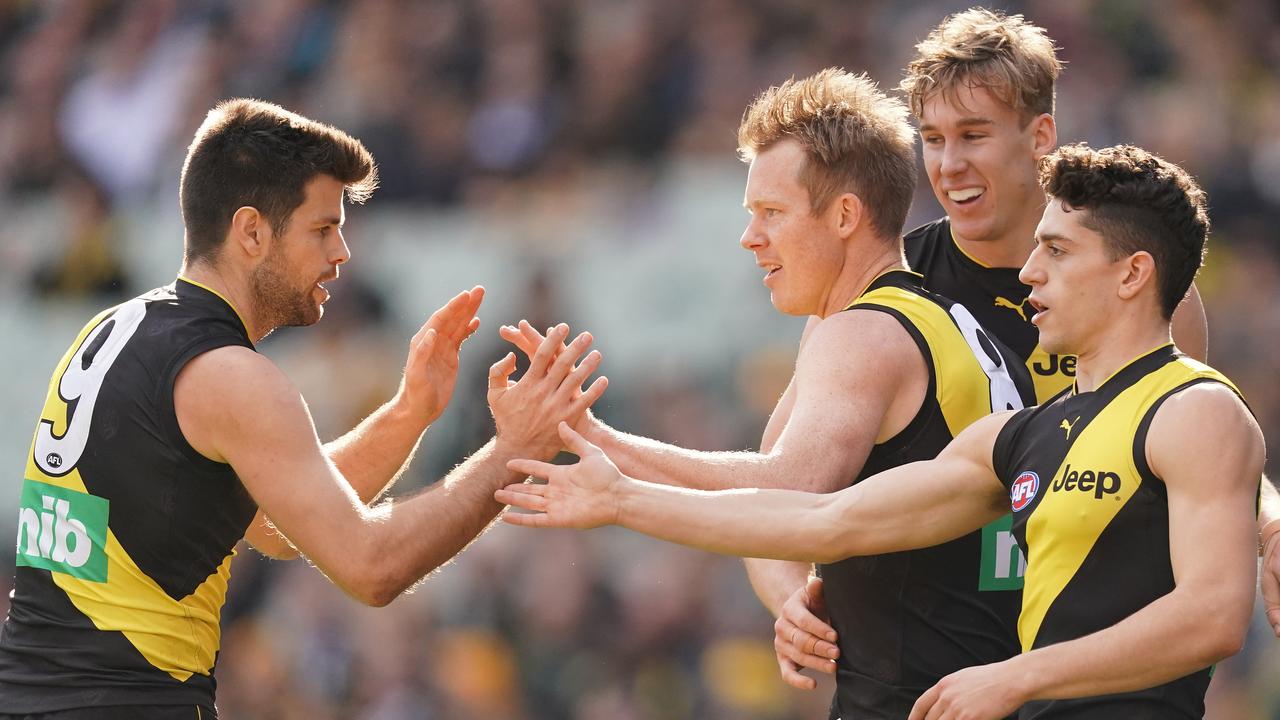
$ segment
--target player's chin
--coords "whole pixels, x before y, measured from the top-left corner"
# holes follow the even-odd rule
[[[1077,353],[1072,342],[1071,342],[1060,333],[1057,333],[1050,329],[1041,328],[1039,332],[1039,345],[1045,352],[1054,355],[1072,355]]]

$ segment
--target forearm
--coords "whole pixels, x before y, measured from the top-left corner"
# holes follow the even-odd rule
[[[401,410],[393,401],[381,406],[349,432],[324,446],[325,453],[364,504],[371,503],[394,482],[408,465],[426,426]],[[298,554],[290,543],[274,526],[263,512],[258,511],[245,537],[261,553],[275,559],[292,559]]]
[[[807,562],[830,559],[832,537],[839,525],[833,496],[772,489],[738,489],[713,492],[665,486],[623,477],[618,492],[618,525],[667,541],[727,555]]]
[[[492,440],[437,483],[411,498],[386,502],[373,508],[376,533],[368,548],[367,561],[378,567],[380,587],[387,601],[454,557],[489,527],[503,506],[493,499],[494,492],[507,484],[520,481],[521,477],[505,468],[507,461],[518,456],[519,452],[500,447]]]
[[[325,444],[324,448],[328,456],[364,503],[369,504],[394,483],[408,465],[427,426],[417,417],[405,411],[393,400],[381,406],[350,431],[337,439]]]
[[[754,558],[746,558],[744,562],[753,590],[762,603],[774,617],[780,616],[783,604],[797,589],[805,584],[812,569],[812,564]]]
[[[1231,602],[1212,593],[1194,593],[1174,590],[1114,626],[1079,639],[1035,650],[1008,661],[1019,666],[1009,674],[1028,684],[1026,700],[1076,698],[1139,690],[1168,682],[1206,668],[1238,651],[1247,623],[1247,613],[1224,611],[1223,605],[1231,606]]]
[[[704,490],[719,490],[741,488],[788,488],[797,480],[788,473],[779,471],[775,457],[750,451],[711,452],[692,450],[621,432],[601,424],[588,433],[588,440],[597,445],[615,462],[624,474],[657,484]]]

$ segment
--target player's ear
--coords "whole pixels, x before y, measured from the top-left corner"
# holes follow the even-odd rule
[[[865,219],[865,208],[860,197],[852,193],[843,193],[835,198],[832,203],[838,234],[843,238],[851,236],[858,227]]]
[[[1057,147],[1057,137],[1056,122],[1051,114],[1043,113],[1030,120],[1030,126],[1033,154],[1037,160],[1052,152]]]
[[[1126,300],[1132,299],[1148,287],[1155,287],[1156,281],[1155,277],[1156,269],[1153,256],[1148,251],[1139,251],[1119,261],[1124,273],[1117,291],[1120,298]]]
[[[239,248],[242,253],[252,258],[258,258],[266,254],[271,237],[270,225],[262,214],[255,208],[251,206],[242,206],[233,215],[229,230],[227,239],[231,246]]]

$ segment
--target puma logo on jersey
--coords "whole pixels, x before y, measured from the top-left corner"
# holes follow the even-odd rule
[[[1070,435],[1074,427],[1078,422],[1080,418],[1078,415],[1074,420],[1069,422],[1065,419],[1061,422],[1060,429],[1066,430],[1066,439],[1070,440]]]
[[[23,484],[18,518],[17,565],[38,568],[70,575],[93,582],[107,582],[106,542],[109,502],[101,497],[27,479]]]
[[[1012,511],[1017,512],[1023,510],[1034,500],[1039,488],[1039,477],[1034,471],[1023,471],[1010,486],[1010,496]]]
[[[1023,321],[1027,323],[1028,319],[1024,307],[1026,300],[1019,303],[1015,303],[1001,296],[994,297],[994,306],[1011,309],[1018,313]]]
[[[1121,485],[1121,477],[1116,473],[1103,470],[1086,470],[1082,472],[1073,470],[1070,464],[1067,464],[1063,473],[1053,483],[1051,488],[1055,491],[1074,491],[1091,492],[1096,499],[1100,499],[1105,495],[1113,495],[1119,492]]]

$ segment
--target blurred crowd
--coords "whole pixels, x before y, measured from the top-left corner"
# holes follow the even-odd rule
[[[728,205],[696,232],[730,247],[740,231],[734,206],[745,172],[733,163],[737,122],[750,98],[769,85],[831,65],[866,71],[885,87],[895,86],[915,44],[943,17],[969,3],[812,0],[266,0],[0,1],[0,211],[0,304],[1,331],[35,337],[25,319],[58,307],[76,315],[172,280],[134,261],[129,249],[149,242],[176,259],[177,178],[186,144],[208,109],[222,97],[260,96],[363,138],[379,163],[382,185],[369,207],[353,212],[353,229],[392,222],[426,231],[366,249],[405,252],[345,276],[323,323],[312,329],[279,333],[263,345],[302,386],[326,440],[342,432],[392,393],[413,319],[397,311],[422,292],[392,269],[409,258],[453,257],[445,294],[472,283],[467,259],[498,266],[513,315],[491,320],[463,360],[477,374],[502,354],[492,322],[579,323],[584,289],[626,282],[627,262],[594,274],[554,271],[570,255],[649,244],[660,263],[680,266],[687,244],[658,237],[659,218],[698,217],[701,201]],[[537,534],[500,526],[419,589],[382,610],[360,609],[305,564],[270,562],[241,551],[226,611],[218,693],[224,719],[303,718],[585,720],[826,717],[827,685],[812,694],[789,690],[777,679],[770,618],[752,596],[739,562],[670,547],[618,531]],[[1274,340],[1280,327],[1280,56],[1280,7],[1270,0],[1082,0],[991,3],[1045,26],[1066,62],[1056,110],[1061,140],[1140,144],[1190,169],[1208,190],[1213,224],[1209,264],[1199,282],[1210,319],[1210,360],[1243,388],[1271,441],[1280,443],[1280,371]],[[642,307],[720,306],[748,317],[669,343],[609,392],[601,415],[622,429],[700,449],[752,448],[786,379],[798,329],[755,341],[749,353],[715,352],[766,326],[749,315],[770,312],[759,286],[690,282],[674,293],[659,273],[593,332],[662,338],[662,327],[634,327]],[[1280,717],[1280,644],[1261,625],[1244,652],[1216,673],[1209,717],[1226,720]],[[400,492],[412,492],[439,477],[493,432],[482,394],[464,379],[449,414],[424,447]],[[33,411],[6,425],[0,447],[26,449],[44,379],[7,388],[3,397]],[[458,223],[500,226],[501,244],[450,245]],[[926,184],[921,186],[910,221],[924,223],[939,212]],[[45,376],[53,360],[16,376]],[[6,455],[11,478],[21,455]]]

